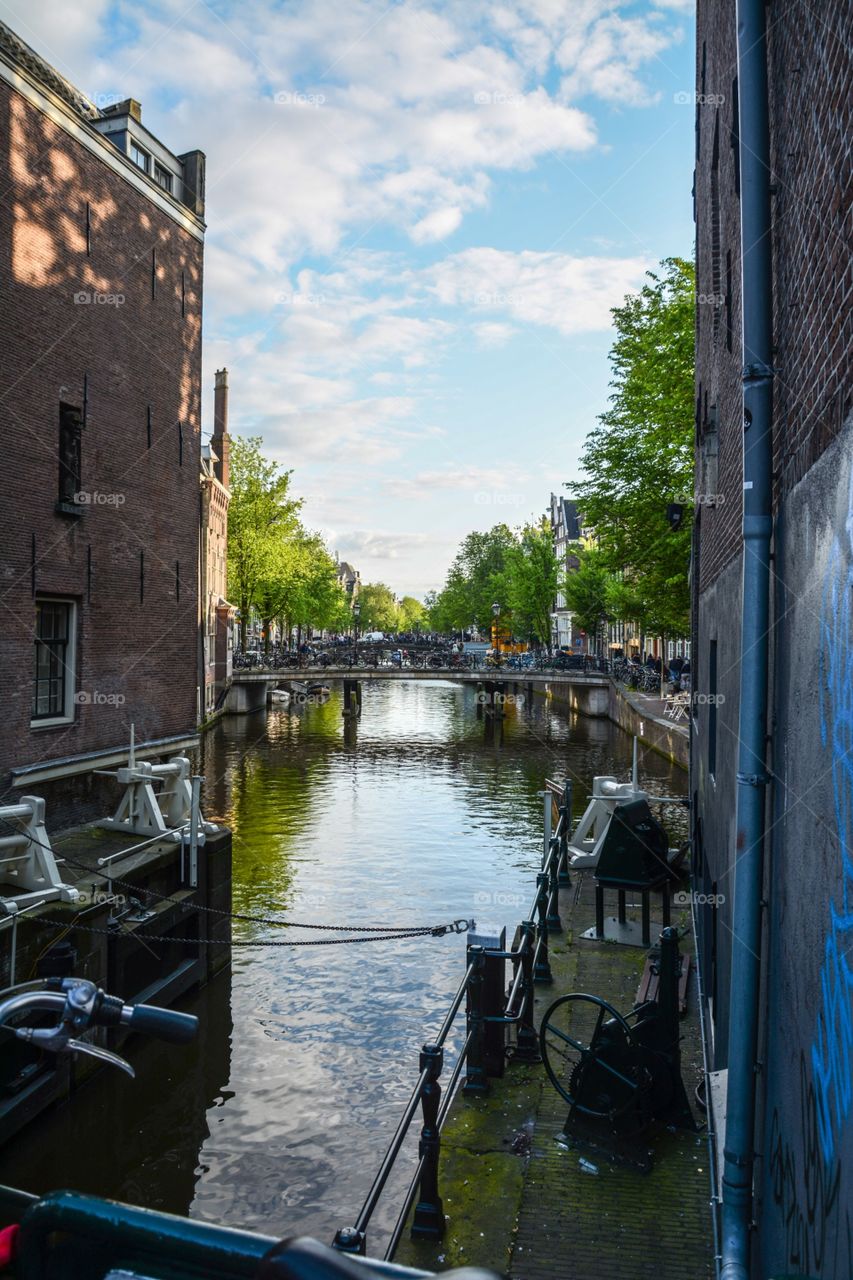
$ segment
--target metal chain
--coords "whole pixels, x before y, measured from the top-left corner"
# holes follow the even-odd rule
[[[252,923],[275,927],[288,927],[319,931],[379,934],[385,933],[395,937],[426,935],[434,930],[431,926],[419,927],[412,932],[407,931],[407,926],[351,926],[284,921],[271,918],[227,911],[193,902],[192,909],[201,912],[247,923]],[[185,901],[149,888],[144,888],[122,878],[113,876],[108,873],[103,877],[111,884],[115,884],[155,899],[188,909]],[[42,842],[31,838],[32,842],[60,857],[65,862],[92,875],[103,874]],[[10,820],[0,815],[0,819],[10,827],[14,827]]]
[[[124,936],[148,941],[174,943],[198,946],[218,946],[250,948],[339,945],[429,937],[440,937],[452,931],[452,926],[437,926],[432,928],[372,936],[291,941],[275,940],[254,941],[225,939],[183,938],[167,935],[158,935],[136,930],[122,934],[115,929],[107,929],[77,924],[69,924],[44,918],[21,916],[21,920],[33,925],[46,926],[59,931],[77,930],[91,934],[111,937]]]

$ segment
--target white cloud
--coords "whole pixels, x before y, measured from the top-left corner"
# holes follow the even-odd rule
[[[464,306],[484,312],[502,312],[517,321],[551,327],[565,334],[607,329],[611,324],[610,309],[621,302],[626,293],[637,288],[651,263],[642,258],[579,257],[555,252],[523,251],[519,253],[485,247],[465,250],[437,262],[429,273],[430,286],[438,301],[447,306]]]

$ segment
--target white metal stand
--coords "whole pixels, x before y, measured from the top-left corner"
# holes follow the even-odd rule
[[[20,824],[18,833],[0,836],[0,880],[5,888],[0,894],[0,903],[9,914],[14,914],[33,904],[58,900],[73,902],[80,897],[77,890],[63,883],[45,827],[45,800],[39,797],[24,796],[17,805],[0,807],[0,817],[7,822]],[[11,894],[6,893],[5,886],[13,890]]]

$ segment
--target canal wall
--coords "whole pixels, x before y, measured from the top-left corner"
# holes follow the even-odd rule
[[[110,884],[96,860],[129,844],[126,834],[82,827],[57,836],[51,841],[65,881],[82,895],[77,903],[56,902],[21,917],[15,927],[13,972],[13,924],[7,923],[0,932],[0,988],[57,972],[85,978],[129,1003],[145,1002],[168,1006],[192,989],[203,985],[230,963],[230,917],[231,903],[231,833],[226,828],[208,836],[199,850],[197,886],[189,887],[183,874],[181,847],[172,840],[160,842],[115,863],[112,873],[123,882]],[[49,1105],[65,1098],[101,1068],[90,1058],[41,1054],[19,1041],[5,1037],[0,1052],[0,1141],[5,1142]],[[122,1053],[127,1031],[95,1031],[94,1040]]]
[[[587,716],[609,718],[627,733],[686,771],[689,766],[689,730],[683,725],[674,723],[660,714],[657,699],[651,707],[625,690],[614,681],[598,685],[565,684],[543,681],[532,683],[533,694],[550,700],[569,711]]]

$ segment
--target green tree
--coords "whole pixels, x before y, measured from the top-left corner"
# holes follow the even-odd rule
[[[228,593],[239,607],[241,646],[245,648],[249,614],[278,575],[282,544],[296,530],[301,502],[291,497],[289,491],[292,472],[281,470],[278,463],[263,458],[260,437],[245,439],[235,435],[231,445],[230,502],[228,516]]]
[[[394,631],[397,626],[397,606],[394,594],[388,586],[380,582],[362,584],[358,596],[360,606],[359,621],[359,628],[362,633],[373,631]]]
[[[411,595],[404,595],[400,600],[398,606],[398,622],[400,630],[413,631],[422,626],[426,617],[426,610],[423,603]]]
[[[551,617],[558,588],[560,567],[555,553],[549,521],[543,518],[540,522],[527,525],[519,531],[517,539],[506,552],[504,580],[508,605],[515,634],[520,637],[524,636],[545,645],[550,649],[552,632]]]
[[[600,652],[604,629],[610,617],[615,578],[606,565],[606,559],[600,549],[583,547],[579,545],[576,552],[578,563],[577,568],[568,573],[560,589],[565,597],[567,607],[571,612],[577,625],[593,639],[593,649]]]
[[[462,542],[449,571],[445,585],[437,597],[430,613],[431,623],[436,630],[445,631],[468,629],[475,621],[480,630],[488,630],[492,621],[492,603],[500,603],[504,617],[509,609],[507,576],[507,554],[515,544],[513,533],[506,524],[500,524],[485,532],[471,532]]]
[[[689,596],[688,581],[691,523],[688,517],[678,531],[672,531],[666,516],[666,505],[693,493],[694,337],[694,267],[681,258],[667,258],[637,294],[627,296],[623,305],[612,311],[617,336],[610,353],[612,371],[610,405],[586,440],[581,457],[584,478],[569,486],[583,514],[584,524],[594,529],[603,568],[620,575],[627,588],[642,603],[646,627],[651,634],[686,635],[689,625]]]

